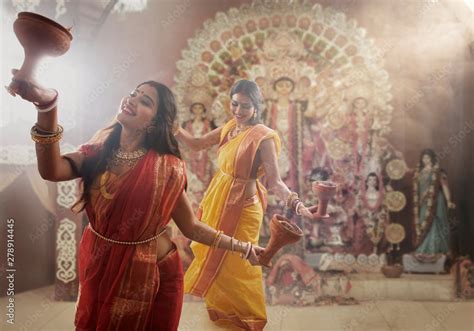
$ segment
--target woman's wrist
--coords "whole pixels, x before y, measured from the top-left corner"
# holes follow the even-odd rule
[[[246,253],[246,247],[245,243],[239,240],[235,240],[237,241],[236,248],[237,248],[236,251],[242,255],[242,254]]]
[[[300,200],[296,205],[295,210],[296,215],[301,216],[301,214],[300,209],[305,206],[304,205]]]
[[[43,100],[37,102],[33,102],[37,110],[41,113],[45,113],[50,111],[56,108],[58,99],[58,91],[54,89],[47,89],[49,90],[44,90],[44,94],[41,99]]]

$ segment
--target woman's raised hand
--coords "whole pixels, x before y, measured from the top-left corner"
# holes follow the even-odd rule
[[[13,68],[11,72],[13,76],[11,85],[6,87],[7,91],[13,96],[18,95],[25,100],[41,105],[47,104],[51,102],[55,98],[57,93],[54,89],[50,89],[42,87],[32,81],[28,81],[15,78],[19,70]]]

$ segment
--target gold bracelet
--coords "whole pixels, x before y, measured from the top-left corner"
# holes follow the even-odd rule
[[[286,202],[287,209],[288,208],[292,208],[293,201],[299,198],[298,193],[294,192],[291,192],[288,196]]]
[[[44,145],[49,144],[53,144],[57,142],[62,139],[62,134],[59,134],[59,135],[48,137],[40,137],[33,135],[31,136],[33,141],[36,143],[42,144]]]
[[[33,129],[38,133],[46,135],[54,135],[59,133],[63,133],[64,129],[61,125],[57,124],[57,130],[55,131],[50,131],[42,129],[38,124],[39,123],[35,123],[35,124],[32,129]]]
[[[219,248],[220,240],[221,242],[224,233],[223,232],[222,230],[216,242],[215,247],[218,248]]]
[[[48,137],[54,137],[54,136],[62,134],[64,132],[64,128],[60,125],[58,123],[57,128],[58,126],[57,131],[53,132],[49,131],[46,131],[38,127],[36,123],[32,128],[31,127],[30,134],[33,136],[45,138]]]
[[[217,232],[211,245],[211,247],[215,247],[216,242],[220,235],[223,231],[220,230],[218,231]]]
[[[210,247],[214,247],[214,245],[220,232],[218,229],[218,232],[217,230],[214,238],[210,246]]]

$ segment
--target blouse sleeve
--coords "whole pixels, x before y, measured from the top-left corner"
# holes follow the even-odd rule
[[[266,134],[262,140],[263,141],[269,139],[273,139],[276,149],[277,154],[277,158],[279,157],[281,150],[281,141],[278,134],[275,130],[271,130],[270,132]]]
[[[177,200],[182,193],[185,189],[187,182],[186,170],[186,166],[184,161],[174,156],[168,156],[168,163],[170,166],[169,176],[167,186],[167,191],[170,195],[171,199],[170,200],[172,205],[170,206],[172,211]]]
[[[275,130],[271,130],[263,137],[262,141],[270,139],[273,139],[275,145],[276,151],[276,155],[277,159],[279,158],[281,150],[281,141],[278,134]],[[261,177],[265,175],[265,171],[263,165],[264,164],[261,164],[257,172],[257,177]]]

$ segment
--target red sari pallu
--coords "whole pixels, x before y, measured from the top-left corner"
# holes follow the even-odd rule
[[[79,293],[75,321],[76,330],[177,330],[182,307],[183,293],[183,273],[180,258],[175,248],[163,258],[157,261],[157,239],[146,241],[160,233],[168,223],[179,196],[183,192],[186,180],[184,162],[172,155],[159,155],[152,150],[129,171],[119,176],[107,173],[109,180],[101,184],[108,194],[101,194],[98,189],[91,190],[91,201],[85,206],[90,223],[86,228],[80,243],[79,260]],[[90,145],[83,145],[80,150],[86,157],[91,156],[94,151]],[[147,241],[139,244],[126,244],[114,243],[99,237],[101,236],[117,241],[126,242]]]

